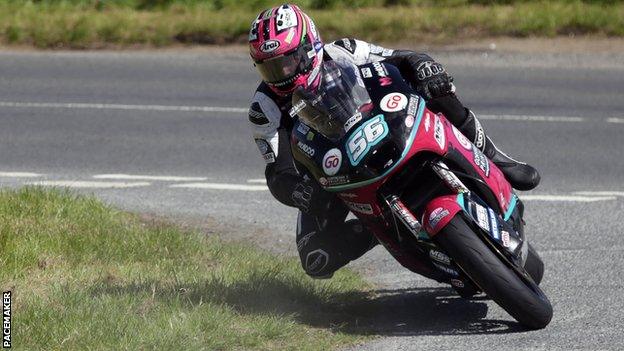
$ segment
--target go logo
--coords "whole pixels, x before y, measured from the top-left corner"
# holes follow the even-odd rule
[[[383,111],[390,112],[396,112],[405,109],[408,103],[407,97],[403,94],[396,92],[385,95],[380,102],[380,106]]]
[[[322,162],[323,170],[327,176],[331,176],[335,175],[339,170],[341,165],[342,159],[342,154],[340,150],[336,148],[332,148],[325,155]]]

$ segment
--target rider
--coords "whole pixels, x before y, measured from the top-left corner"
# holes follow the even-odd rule
[[[324,61],[332,60],[360,65],[377,61],[382,61],[397,66],[403,77],[427,102],[428,108],[437,113],[441,112],[499,167],[513,187],[519,190],[530,190],[538,185],[540,177],[536,169],[524,163],[514,160],[499,150],[485,134],[481,125],[473,112],[463,106],[456,96],[452,77],[448,75],[444,67],[425,54],[406,50],[393,50],[348,37],[329,44],[323,43],[312,20],[295,5],[285,4],[261,12],[253,22],[249,33],[250,55],[262,79],[253,97],[249,113],[254,139],[266,163],[265,174],[270,191],[277,200],[286,205],[299,208],[296,238],[297,247],[303,267],[307,274],[316,278],[329,278],[338,269],[362,255],[377,244],[377,239],[355,220],[345,221],[349,211],[334,195],[323,190],[316,181],[296,168],[290,147],[290,134],[294,123],[289,113],[291,106],[291,94],[296,88],[314,86],[320,82],[320,70]]]

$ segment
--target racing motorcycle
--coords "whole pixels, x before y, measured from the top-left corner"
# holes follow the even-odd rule
[[[523,204],[498,168],[441,114],[431,112],[424,101],[402,78],[396,67],[380,62],[356,66],[351,63],[324,62],[320,85],[314,89],[300,89],[294,92],[290,115],[296,117],[291,137],[291,146],[297,167],[314,178],[325,190],[336,193],[342,201],[378,239],[395,259],[408,269],[436,281],[451,284],[464,298],[483,291],[522,325],[532,329],[544,328],[552,318],[552,305],[538,285],[542,278],[544,266],[538,254],[528,242],[523,229]]]

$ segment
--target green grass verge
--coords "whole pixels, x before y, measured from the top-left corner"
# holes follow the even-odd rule
[[[0,1],[0,40],[6,45],[30,45],[41,48],[90,48],[137,45],[164,46],[175,44],[219,44],[244,43],[250,22],[267,1],[224,1],[172,0],[150,1],[145,0],[89,1],[84,0],[62,1],[45,0],[41,1]],[[442,1],[363,1],[340,2],[319,0],[310,2],[310,8],[323,8],[330,7],[334,9],[314,9],[310,11],[325,39],[334,39],[346,36],[353,36],[368,40],[390,42],[411,40],[428,41],[447,41],[460,38],[478,38],[484,36],[551,36],[577,34],[612,36],[624,36],[624,3],[619,1],[599,0],[582,2],[571,0],[537,1],[450,0]],[[406,6],[382,6],[390,3],[407,4]],[[357,7],[363,5],[375,5],[372,7]]]
[[[0,191],[0,289],[13,291],[13,345],[14,349],[113,350],[161,349],[165,350],[208,349],[213,350],[258,349],[326,350],[363,340],[362,336],[342,331],[341,326],[331,324],[341,312],[339,306],[350,301],[366,300],[365,283],[353,273],[343,269],[328,281],[316,281],[306,277],[296,260],[273,256],[244,245],[228,243],[161,223],[146,223],[134,215],[119,211],[91,197],[77,196],[65,191],[27,187],[19,190]]]

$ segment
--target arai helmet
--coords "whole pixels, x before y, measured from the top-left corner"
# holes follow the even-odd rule
[[[290,94],[298,87],[306,88],[318,84],[320,67],[322,62],[323,52],[323,44],[312,20],[295,5],[285,4],[261,12],[253,22],[249,34],[250,54],[260,75],[273,91],[282,96]]]

